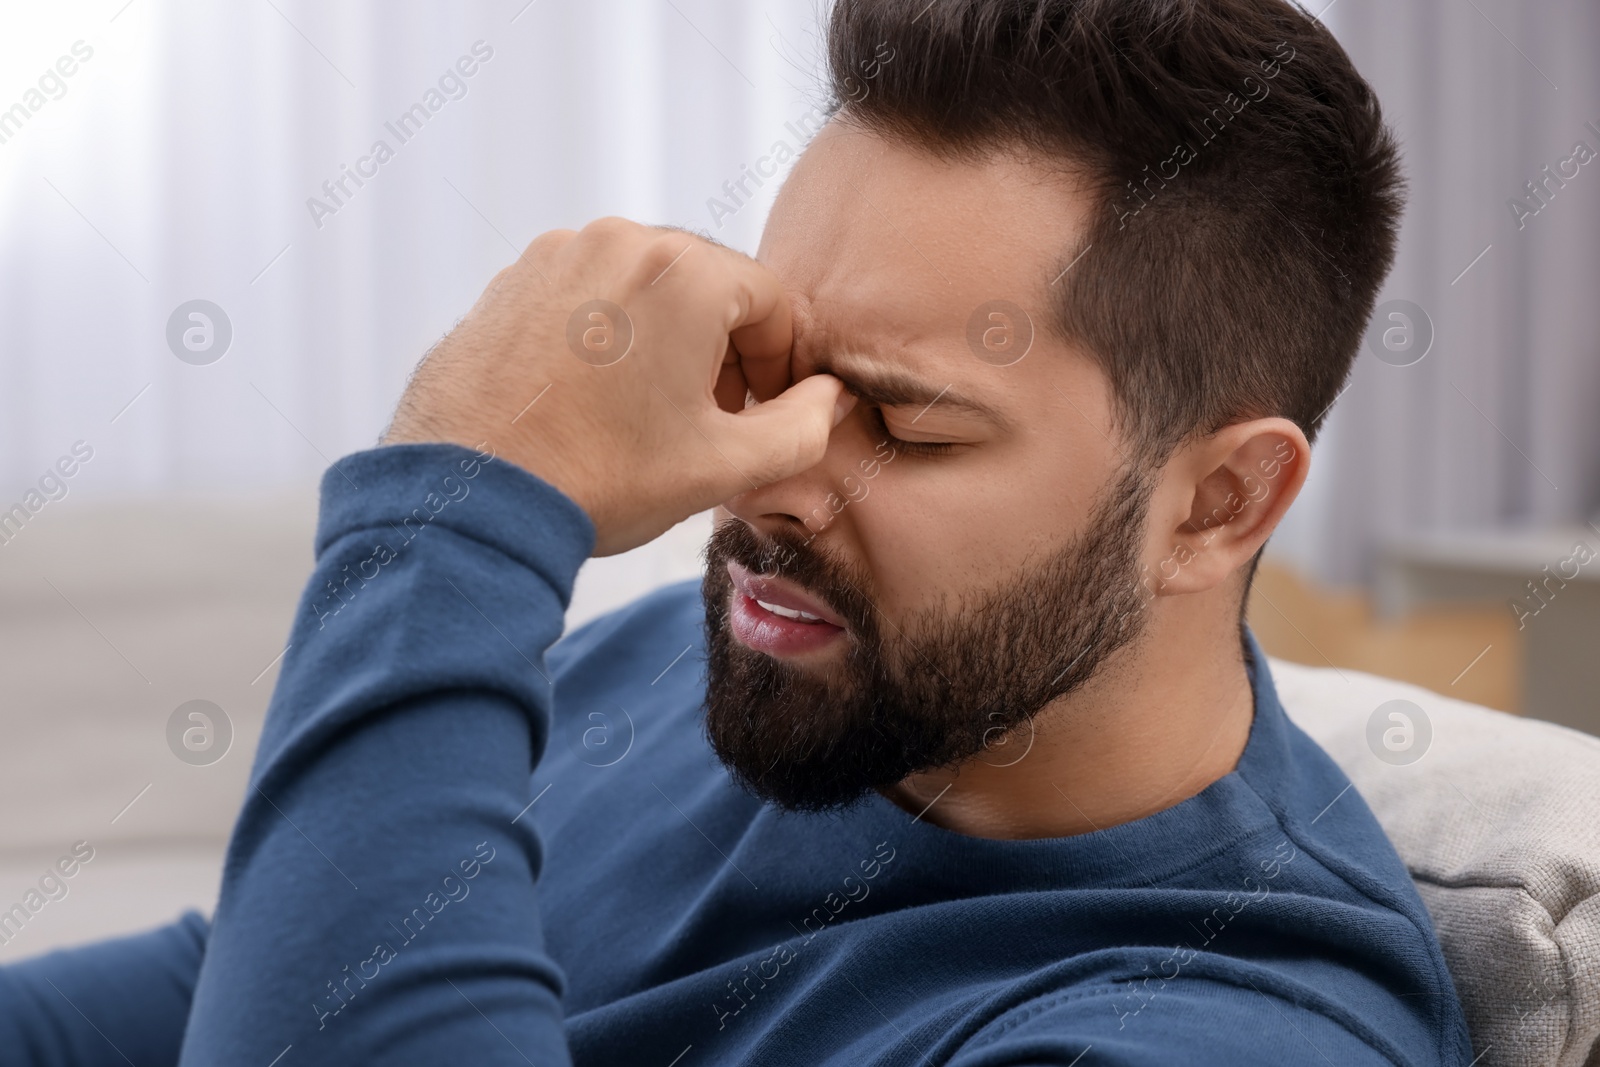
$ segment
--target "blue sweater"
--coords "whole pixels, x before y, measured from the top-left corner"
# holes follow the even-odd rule
[[[1331,760],[1283,715],[1259,649],[1249,643],[1255,719],[1238,769],[1178,806],[1129,824],[1069,838],[1015,841],[969,838],[920,821],[877,795],[841,815],[784,814],[737,789],[701,733],[703,610],[692,583],[663,589],[556,642],[575,574],[593,545],[593,525],[572,501],[526,471],[454,446],[409,444],[351,455],[323,479],[316,569],[302,600],[228,855],[219,905],[210,926],[194,914],[153,933],[54,954],[0,970],[0,1063],[302,1067],[325,1064],[844,1065],[1466,1064],[1472,1059],[1462,1014],[1425,910],[1374,817]]]

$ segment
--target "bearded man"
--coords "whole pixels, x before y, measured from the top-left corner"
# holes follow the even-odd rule
[[[1283,715],[1262,653],[1240,621],[1256,558],[1306,478],[1312,439],[1346,378],[1393,250],[1401,197],[1396,152],[1371,91],[1321,24],[1278,0],[838,0],[828,36],[836,109],[785,181],[754,259],[682,231],[611,219],[538,237],[418,369],[380,447],[345,458],[324,478],[316,562],[270,709],[214,916],[4,971],[0,1028],[39,1062],[223,1064],[947,1065],[1468,1063],[1463,1017],[1425,910],[1374,817],[1330,759]],[[629,549],[716,505],[704,581],[656,591],[558,641],[574,577],[585,558]]]

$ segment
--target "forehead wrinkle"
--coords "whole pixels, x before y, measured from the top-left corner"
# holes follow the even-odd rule
[[[844,340],[836,317],[841,308],[837,300],[823,300],[835,313],[817,315],[815,284],[810,293],[791,292],[791,303],[794,313],[794,353],[800,364],[807,364],[805,373],[828,373],[844,382],[849,392],[866,402],[883,407],[949,408],[960,414],[980,418],[1003,430],[1011,429],[1011,421],[990,405],[962,394],[949,379],[927,380],[886,359],[869,354],[884,347],[884,342],[876,338]],[[893,348],[914,349],[919,346],[895,338]]]
[[[979,417],[1001,428],[1009,428],[1009,421],[991,406],[955,391],[952,383],[934,384],[897,367],[878,365],[867,361],[868,357],[834,357],[824,354],[815,360],[814,372],[830,374],[843,382],[848,390],[862,400],[883,407],[947,407],[968,415]]]

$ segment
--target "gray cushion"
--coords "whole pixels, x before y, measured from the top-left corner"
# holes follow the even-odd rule
[[[1600,1063],[1600,739],[1559,726],[1517,717],[1440,695],[1415,686],[1350,670],[1319,669],[1272,659],[1273,674],[1286,712],[1338,762],[1378,818],[1408,868],[1433,920],[1465,1011],[1479,1067],[1583,1067]],[[1393,700],[1409,701],[1420,713],[1403,705],[1377,709]]]

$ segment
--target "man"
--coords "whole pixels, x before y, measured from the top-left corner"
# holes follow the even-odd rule
[[[187,1064],[430,1063],[731,1064],[1468,1064],[1463,1017],[1424,909],[1373,817],[1331,761],[1283,716],[1260,652],[1239,622],[1255,558],[1305,479],[1312,437],[1346,376],[1392,251],[1400,198],[1395,152],[1370,91],[1324,28],[1279,0],[840,0],[828,45],[839,111],[794,168],[754,261],[682,232],[611,219],[537,238],[418,369],[381,447],[346,458],[324,477],[317,559],[274,696],[213,919],[19,966],[5,975],[3,1024],[26,1062],[175,1062]],[[703,589],[665,588],[556,642],[575,572],[586,556],[626,550],[719,503]]]

